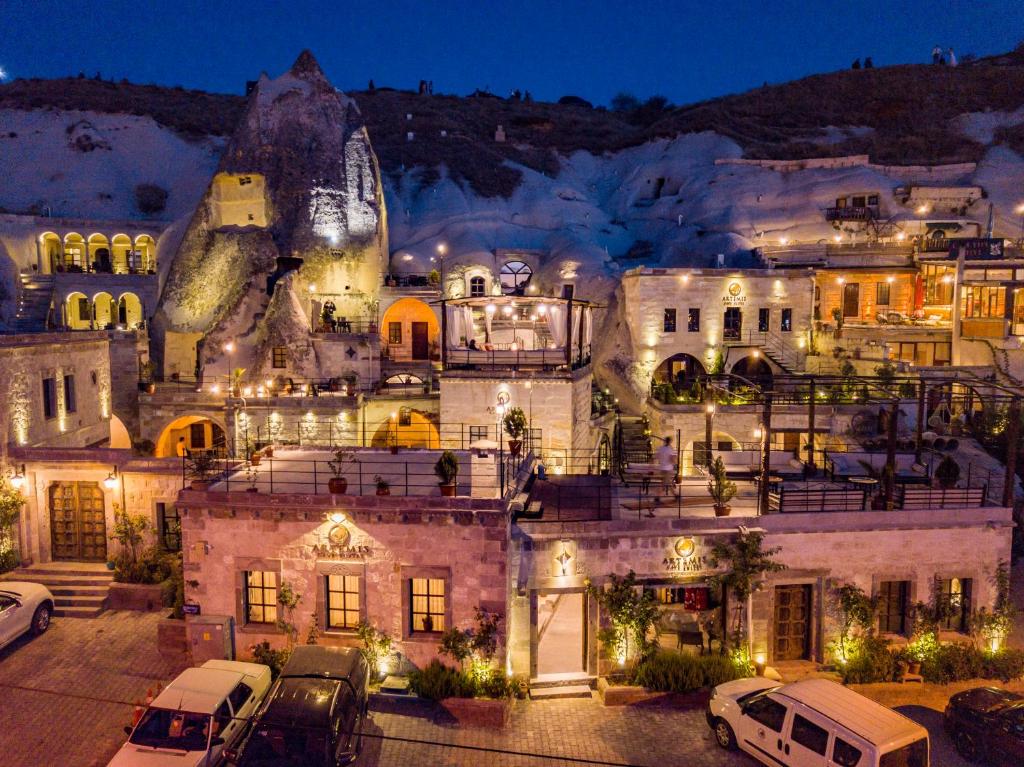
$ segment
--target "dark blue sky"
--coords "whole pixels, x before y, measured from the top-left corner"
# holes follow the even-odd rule
[[[288,67],[302,48],[311,48],[335,85],[343,89],[364,88],[371,77],[379,85],[414,88],[420,79],[433,79],[436,92],[465,93],[482,86],[502,95],[517,87],[547,101],[572,93],[603,104],[621,90],[643,97],[659,93],[678,104],[849,66],[854,57],[873,56],[876,65],[926,61],[934,44],[983,55],[1009,50],[1024,38],[1024,3],[1019,0],[846,1],[656,2],[494,0],[458,1],[362,0],[263,2],[124,0],[0,0],[0,64],[11,77],[52,77],[100,71],[104,77],[237,93],[263,69],[274,76]]]

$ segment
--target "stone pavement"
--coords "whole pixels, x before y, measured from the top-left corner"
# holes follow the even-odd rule
[[[73,767],[104,766],[125,740],[123,726],[131,721],[132,706],[107,701],[134,701],[145,697],[148,688],[173,679],[181,669],[163,660],[156,651],[156,627],[161,615],[129,612],[107,612],[94,619],[54,618],[47,633],[35,638],[24,636],[0,651],[0,762],[6,767],[38,767],[58,764]]]

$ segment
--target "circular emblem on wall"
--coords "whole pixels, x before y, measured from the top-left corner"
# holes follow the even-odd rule
[[[347,547],[351,539],[351,533],[344,525],[339,524],[332,527],[328,533],[328,538],[331,544],[341,547]]]
[[[742,289],[740,283],[736,282],[731,282],[728,287],[728,292],[731,296],[735,297],[739,295]]]
[[[675,542],[674,549],[677,556],[684,559],[688,558],[694,554],[696,547],[694,539],[687,537],[681,537]]]

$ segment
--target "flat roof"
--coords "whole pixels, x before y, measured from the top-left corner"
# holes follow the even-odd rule
[[[243,673],[220,668],[189,668],[184,671],[161,692],[152,703],[152,707],[174,710],[179,710],[203,714],[212,714],[243,677]]]

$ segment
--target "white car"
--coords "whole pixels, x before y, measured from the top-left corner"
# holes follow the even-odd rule
[[[54,608],[54,599],[49,590],[43,585],[29,582],[0,581],[0,647],[5,646],[26,632],[30,632],[34,635],[42,634],[48,629]]]
[[[243,733],[249,718],[266,695],[271,683],[270,667],[259,664],[221,660],[209,660],[200,667],[186,669],[153,700],[135,727],[125,727],[130,738],[109,763],[108,767],[163,767],[170,764],[179,767],[211,767],[220,763],[224,749],[234,746]]]

